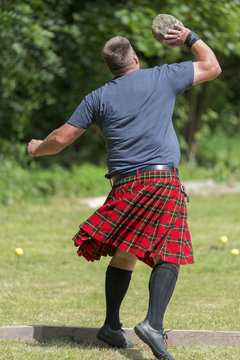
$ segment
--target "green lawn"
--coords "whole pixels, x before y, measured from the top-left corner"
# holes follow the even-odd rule
[[[94,211],[79,205],[77,201],[54,198],[45,203],[36,203],[14,204],[10,206],[0,206],[0,244],[1,248],[0,279],[1,292],[0,299],[0,326],[11,325],[39,325],[102,326],[105,307],[104,296],[104,284],[105,270],[109,260],[105,258],[99,262],[91,263],[79,258],[71,240],[78,228],[78,224]],[[189,265],[181,268],[177,287],[165,317],[165,328],[207,330],[240,331],[240,309],[239,304],[240,284],[239,277],[240,257],[233,258],[230,252],[232,248],[240,248],[240,230],[239,213],[240,195],[229,196],[192,197],[188,206],[189,222],[195,253],[195,265]],[[35,342],[5,341],[0,343],[0,360],[55,359],[119,359],[150,360],[154,357],[145,345],[138,345],[131,350],[123,351],[61,341]],[[121,316],[124,327],[132,327],[145,317],[148,300],[147,292],[148,280],[151,269],[139,262],[136,267],[129,290],[122,306]],[[240,359],[240,347],[200,347],[170,348],[170,352],[178,359],[185,360]],[[220,235],[227,235],[229,240],[224,250],[219,243]],[[25,254],[20,258],[16,257],[14,251],[17,246],[23,248]]]

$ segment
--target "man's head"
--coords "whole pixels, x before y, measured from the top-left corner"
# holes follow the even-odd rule
[[[109,40],[105,45],[102,51],[102,56],[106,64],[111,72],[116,76],[127,72],[130,70],[135,70],[139,69],[139,63],[138,58],[133,49],[128,39],[120,36],[116,36]]]

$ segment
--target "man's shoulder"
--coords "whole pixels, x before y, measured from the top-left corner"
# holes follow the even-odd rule
[[[93,90],[85,96],[85,99],[89,102],[96,101],[100,97],[102,92],[104,88],[107,84],[106,82],[105,84]]]
[[[163,70],[167,64],[162,64],[164,65],[157,65],[153,67],[140,69],[140,71],[145,72],[154,72]]]
[[[154,76],[154,74],[158,76],[160,74],[164,74],[168,69],[169,64],[165,63],[166,64],[157,65],[153,67],[140,70],[147,75],[148,74],[153,74]]]
[[[169,64],[165,64],[166,69],[169,70],[188,70],[188,69],[193,67],[193,62],[190,60],[187,61],[179,62]]]

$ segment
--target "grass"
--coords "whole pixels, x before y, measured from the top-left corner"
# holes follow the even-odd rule
[[[1,219],[0,228],[0,246],[1,250],[0,279],[1,292],[0,301],[0,326],[21,325],[40,325],[101,326],[104,319],[104,284],[105,270],[110,258],[104,258],[99,262],[90,263],[78,257],[71,239],[78,228],[78,224],[94,211],[84,207],[74,200],[52,198],[45,203],[16,203],[11,206],[0,206]],[[229,250],[240,247],[240,234],[239,209],[240,196],[219,196],[193,197],[188,207],[190,228],[195,252],[195,265],[181,267],[178,283],[164,320],[165,328],[232,331],[240,331],[239,317],[240,313],[239,300],[240,287],[239,278],[240,257],[232,258]],[[0,343],[0,360],[55,359],[119,359],[150,360],[153,356],[146,346],[141,344],[128,351],[117,350],[60,340],[40,342],[4,341]],[[121,316],[124,327],[132,327],[145,317],[148,302],[147,289],[151,269],[139,262],[135,269],[130,287],[121,309]],[[209,360],[217,358],[227,360],[240,360],[240,347],[218,347],[194,346],[170,348],[170,352],[179,360]],[[228,236],[229,240],[223,249],[218,241],[221,234]],[[16,247],[22,247],[25,254],[18,259],[13,252]]]
[[[30,342],[12,341],[8,341],[1,342],[0,347],[0,359],[3,360],[57,360],[77,360],[81,359],[88,360],[129,360],[151,360],[155,359],[145,344],[139,344],[132,349],[124,350],[115,350],[110,348],[94,346],[95,345],[72,343],[68,341],[36,341]],[[218,359],[225,360],[239,360],[239,356],[240,352],[238,347],[208,346],[192,346],[190,347],[172,347],[170,350],[175,359],[184,360],[214,360]]]

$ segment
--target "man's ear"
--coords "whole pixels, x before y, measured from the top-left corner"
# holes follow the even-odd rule
[[[139,60],[136,54],[135,55],[134,53],[133,58],[137,66],[139,64]]]

